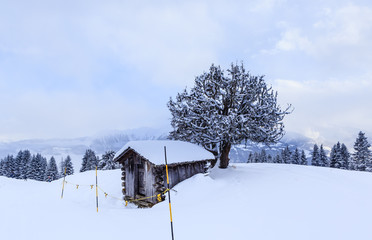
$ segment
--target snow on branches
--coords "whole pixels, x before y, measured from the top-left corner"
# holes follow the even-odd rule
[[[172,115],[171,123],[174,129],[170,134],[170,138],[192,142],[203,146],[221,160],[220,165],[221,168],[226,168],[229,162],[228,155],[232,144],[237,144],[249,140],[256,142],[271,143],[277,142],[284,134],[284,126],[282,121],[285,115],[288,114],[291,107],[289,105],[283,112],[277,104],[277,93],[267,86],[263,76],[253,76],[245,70],[243,64],[239,65],[231,64],[231,68],[225,72],[218,66],[212,65],[209,71],[195,78],[195,86],[188,91],[186,89],[177,95],[175,101],[171,98],[168,103],[168,107]]]

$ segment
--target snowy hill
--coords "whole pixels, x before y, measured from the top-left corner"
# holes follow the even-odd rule
[[[69,154],[75,167],[80,167],[82,157],[88,148],[93,149],[98,155],[102,155],[105,151],[112,150],[116,151],[123,147],[127,142],[135,140],[162,140],[166,139],[168,133],[166,129],[139,128],[137,129],[122,131],[105,132],[96,136],[71,139],[55,139],[43,140],[37,139],[0,143],[0,158],[2,158],[9,154],[16,155],[18,151],[27,149],[34,153],[41,153],[42,155],[47,157],[54,156],[58,162]],[[275,154],[284,149],[287,145],[292,148],[298,147],[305,150],[308,153],[312,148],[314,144],[314,141],[301,135],[292,133],[287,133],[283,139],[278,143],[274,145],[266,146],[262,144],[257,144],[248,142],[246,145],[236,145],[231,148],[230,156],[233,162],[246,162],[251,151],[258,152],[263,148],[270,154]]]
[[[175,191],[171,191],[175,239],[179,240],[202,239],[241,239],[310,240],[349,239],[368,240],[372,239],[371,227],[372,205],[372,173],[357,172],[318,167],[276,164],[234,164],[225,170],[215,168],[207,175],[199,174],[175,186]],[[105,199],[103,192],[99,191],[99,213],[96,212],[95,191],[88,186],[95,183],[95,172],[91,171],[68,176],[66,180],[70,183],[65,186],[64,199],[60,199],[62,179],[51,183],[19,180],[0,177],[0,230],[2,239],[147,239],[170,239],[168,200],[163,202],[150,209],[138,209],[131,205],[125,207],[121,201],[109,196],[121,196],[120,170],[98,172],[99,186],[110,195]],[[75,182],[81,184],[76,190]]]
[[[0,158],[2,158],[9,154],[17,155],[18,151],[27,149],[31,151],[31,153],[40,153],[48,158],[54,156],[58,162],[63,158],[64,158],[69,154],[72,159],[75,169],[79,168],[81,164],[81,160],[86,150],[91,149],[95,151],[97,155],[102,155],[105,151],[112,150],[116,151],[118,150],[129,141],[138,140],[157,140],[166,139],[166,134],[164,134],[165,130],[160,129],[142,128],[120,131],[105,132],[91,137],[85,137],[70,139],[50,139],[46,140],[42,139],[34,139],[10,142],[0,142]]]

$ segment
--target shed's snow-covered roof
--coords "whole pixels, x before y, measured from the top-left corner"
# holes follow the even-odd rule
[[[167,159],[168,163],[173,163],[182,162],[203,160],[210,159],[214,159],[214,155],[203,148],[197,145],[190,143],[181,141],[161,140],[149,140],[145,141],[130,141],[116,153],[114,159],[118,157],[125,151],[129,148],[134,150],[141,155],[153,163],[157,165],[165,164],[164,147],[166,145],[167,155]]]

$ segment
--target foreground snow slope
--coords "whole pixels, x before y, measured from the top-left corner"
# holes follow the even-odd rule
[[[176,240],[207,239],[280,239],[286,240],[323,239],[372,239],[372,173],[346,171],[333,169],[307,166],[263,164],[235,164],[226,170],[213,169],[208,176],[200,174],[177,185],[171,193],[175,236]],[[64,194],[64,198],[60,199],[62,180],[50,183],[30,181],[22,181],[0,177],[0,229],[1,239],[134,239],[170,239],[168,201],[163,202],[150,209],[138,209],[133,206],[124,207],[123,203],[113,198],[105,198],[103,193],[99,192],[99,214],[95,210],[95,190],[86,185],[77,187],[67,183]],[[99,186],[114,196],[121,197],[120,170],[98,171]],[[94,184],[95,180],[94,170],[67,177],[68,182],[83,184]]]

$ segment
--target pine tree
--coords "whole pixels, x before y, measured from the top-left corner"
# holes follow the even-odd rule
[[[253,163],[254,161],[252,152],[250,152],[248,158],[247,163]]]
[[[340,156],[341,154],[341,167],[339,168],[344,169],[349,169],[350,153],[349,153],[347,148],[345,144],[342,144],[341,147]]]
[[[100,160],[98,165],[98,169],[106,170],[110,170],[119,168],[119,165],[113,161],[115,154],[115,152],[113,151],[108,151],[104,154],[102,155],[102,159]]]
[[[300,154],[298,149],[296,146],[296,148],[293,154],[292,153],[291,162],[293,164],[299,164],[301,163]]]
[[[306,155],[304,150],[303,149],[301,153],[300,164],[303,165],[307,165],[308,164],[307,161]]]
[[[60,162],[60,166],[59,164],[60,168],[60,176],[63,177],[65,176],[65,163],[63,157]]]
[[[5,176],[6,175],[5,172],[5,165],[4,167],[5,163],[5,159],[1,159],[0,162],[0,176]]]
[[[74,171],[73,165],[71,160],[71,156],[70,158],[69,154],[63,162],[63,170],[64,172],[66,168],[66,175],[73,175]]]
[[[4,176],[3,169],[4,164],[4,160],[2,159],[0,159],[0,176]]]
[[[317,144],[314,144],[313,150],[312,154],[311,165],[316,166],[320,166],[320,155],[319,148]]]
[[[94,170],[97,165],[98,165],[98,158],[96,156],[94,151],[90,149],[87,149],[84,156],[83,155],[81,170],[80,168],[80,172],[82,172],[90,170]]]
[[[220,161],[219,168],[227,168],[229,164],[229,153],[232,145],[240,143],[245,140],[249,140],[254,142],[275,143],[284,135],[284,129],[283,120],[286,114],[289,114],[290,107],[283,111],[280,108],[277,103],[277,93],[267,86],[264,80],[263,76],[253,76],[247,73],[242,63],[240,66],[231,64],[231,68],[227,70],[227,74],[219,67],[212,65],[208,72],[196,77],[195,82],[195,86],[189,92],[185,89],[182,93],[179,93],[174,102],[171,98],[167,105],[172,115],[171,124],[174,130],[170,134],[170,139],[183,140],[202,145],[205,148],[214,154]]]
[[[320,146],[319,157],[319,166],[328,167],[329,165],[329,161],[325,151],[323,147],[323,145]]]
[[[9,177],[9,171],[10,173],[8,162],[8,160],[6,156],[5,158],[1,160],[1,175],[7,177]]]
[[[355,162],[356,170],[363,171],[371,169],[371,152],[369,148],[371,145],[368,143],[367,138],[364,133],[360,131],[356,140],[354,147],[355,152],[353,154],[353,158]]]
[[[262,163],[266,163],[267,161],[267,155],[265,149],[262,149],[259,155],[259,162]]]
[[[80,170],[80,172],[84,172],[88,170],[89,170],[88,167],[88,157],[86,156],[87,154],[86,152],[84,156],[82,159],[82,164]]]
[[[5,176],[6,178],[8,170],[8,165],[6,161],[6,158],[2,159],[0,161],[0,176]]]
[[[35,155],[33,155],[28,169],[27,176],[28,179],[32,179],[40,181],[43,181],[45,176],[45,165],[47,165],[43,162],[47,160],[41,156],[42,155],[38,153]]]
[[[269,154],[267,157],[267,162],[269,163],[273,163],[273,157]]]
[[[282,161],[283,163],[290,164],[291,162],[291,154],[292,154],[288,146],[285,146],[287,147],[283,150],[282,151],[281,155]]]
[[[40,181],[45,181],[45,179],[47,168],[47,159],[44,157],[42,157],[41,160],[40,175]]]
[[[338,148],[339,144],[335,144],[332,148],[331,150],[330,157],[330,167],[333,168],[338,168],[340,167],[339,163],[341,159],[340,158],[340,148]]]
[[[20,150],[17,155],[14,161],[14,164],[12,168],[13,168],[13,176],[14,178],[21,179],[22,160],[23,158],[23,151]]]
[[[31,158],[32,158],[31,154],[29,150],[24,150],[23,152],[21,164],[20,169],[20,178],[23,179],[27,179],[27,174],[30,161],[31,163]]]
[[[254,154],[254,163],[260,163],[260,154],[256,152]]]
[[[59,176],[56,162],[54,157],[52,156],[49,162],[46,173],[45,179],[48,183],[49,182],[53,181],[59,178]]]
[[[13,155],[7,155],[5,159],[5,160],[6,175],[5,176],[10,178],[14,178],[14,163],[15,159],[14,159]]]
[[[274,159],[274,163],[283,163],[283,161],[280,154],[277,154],[275,158]]]

